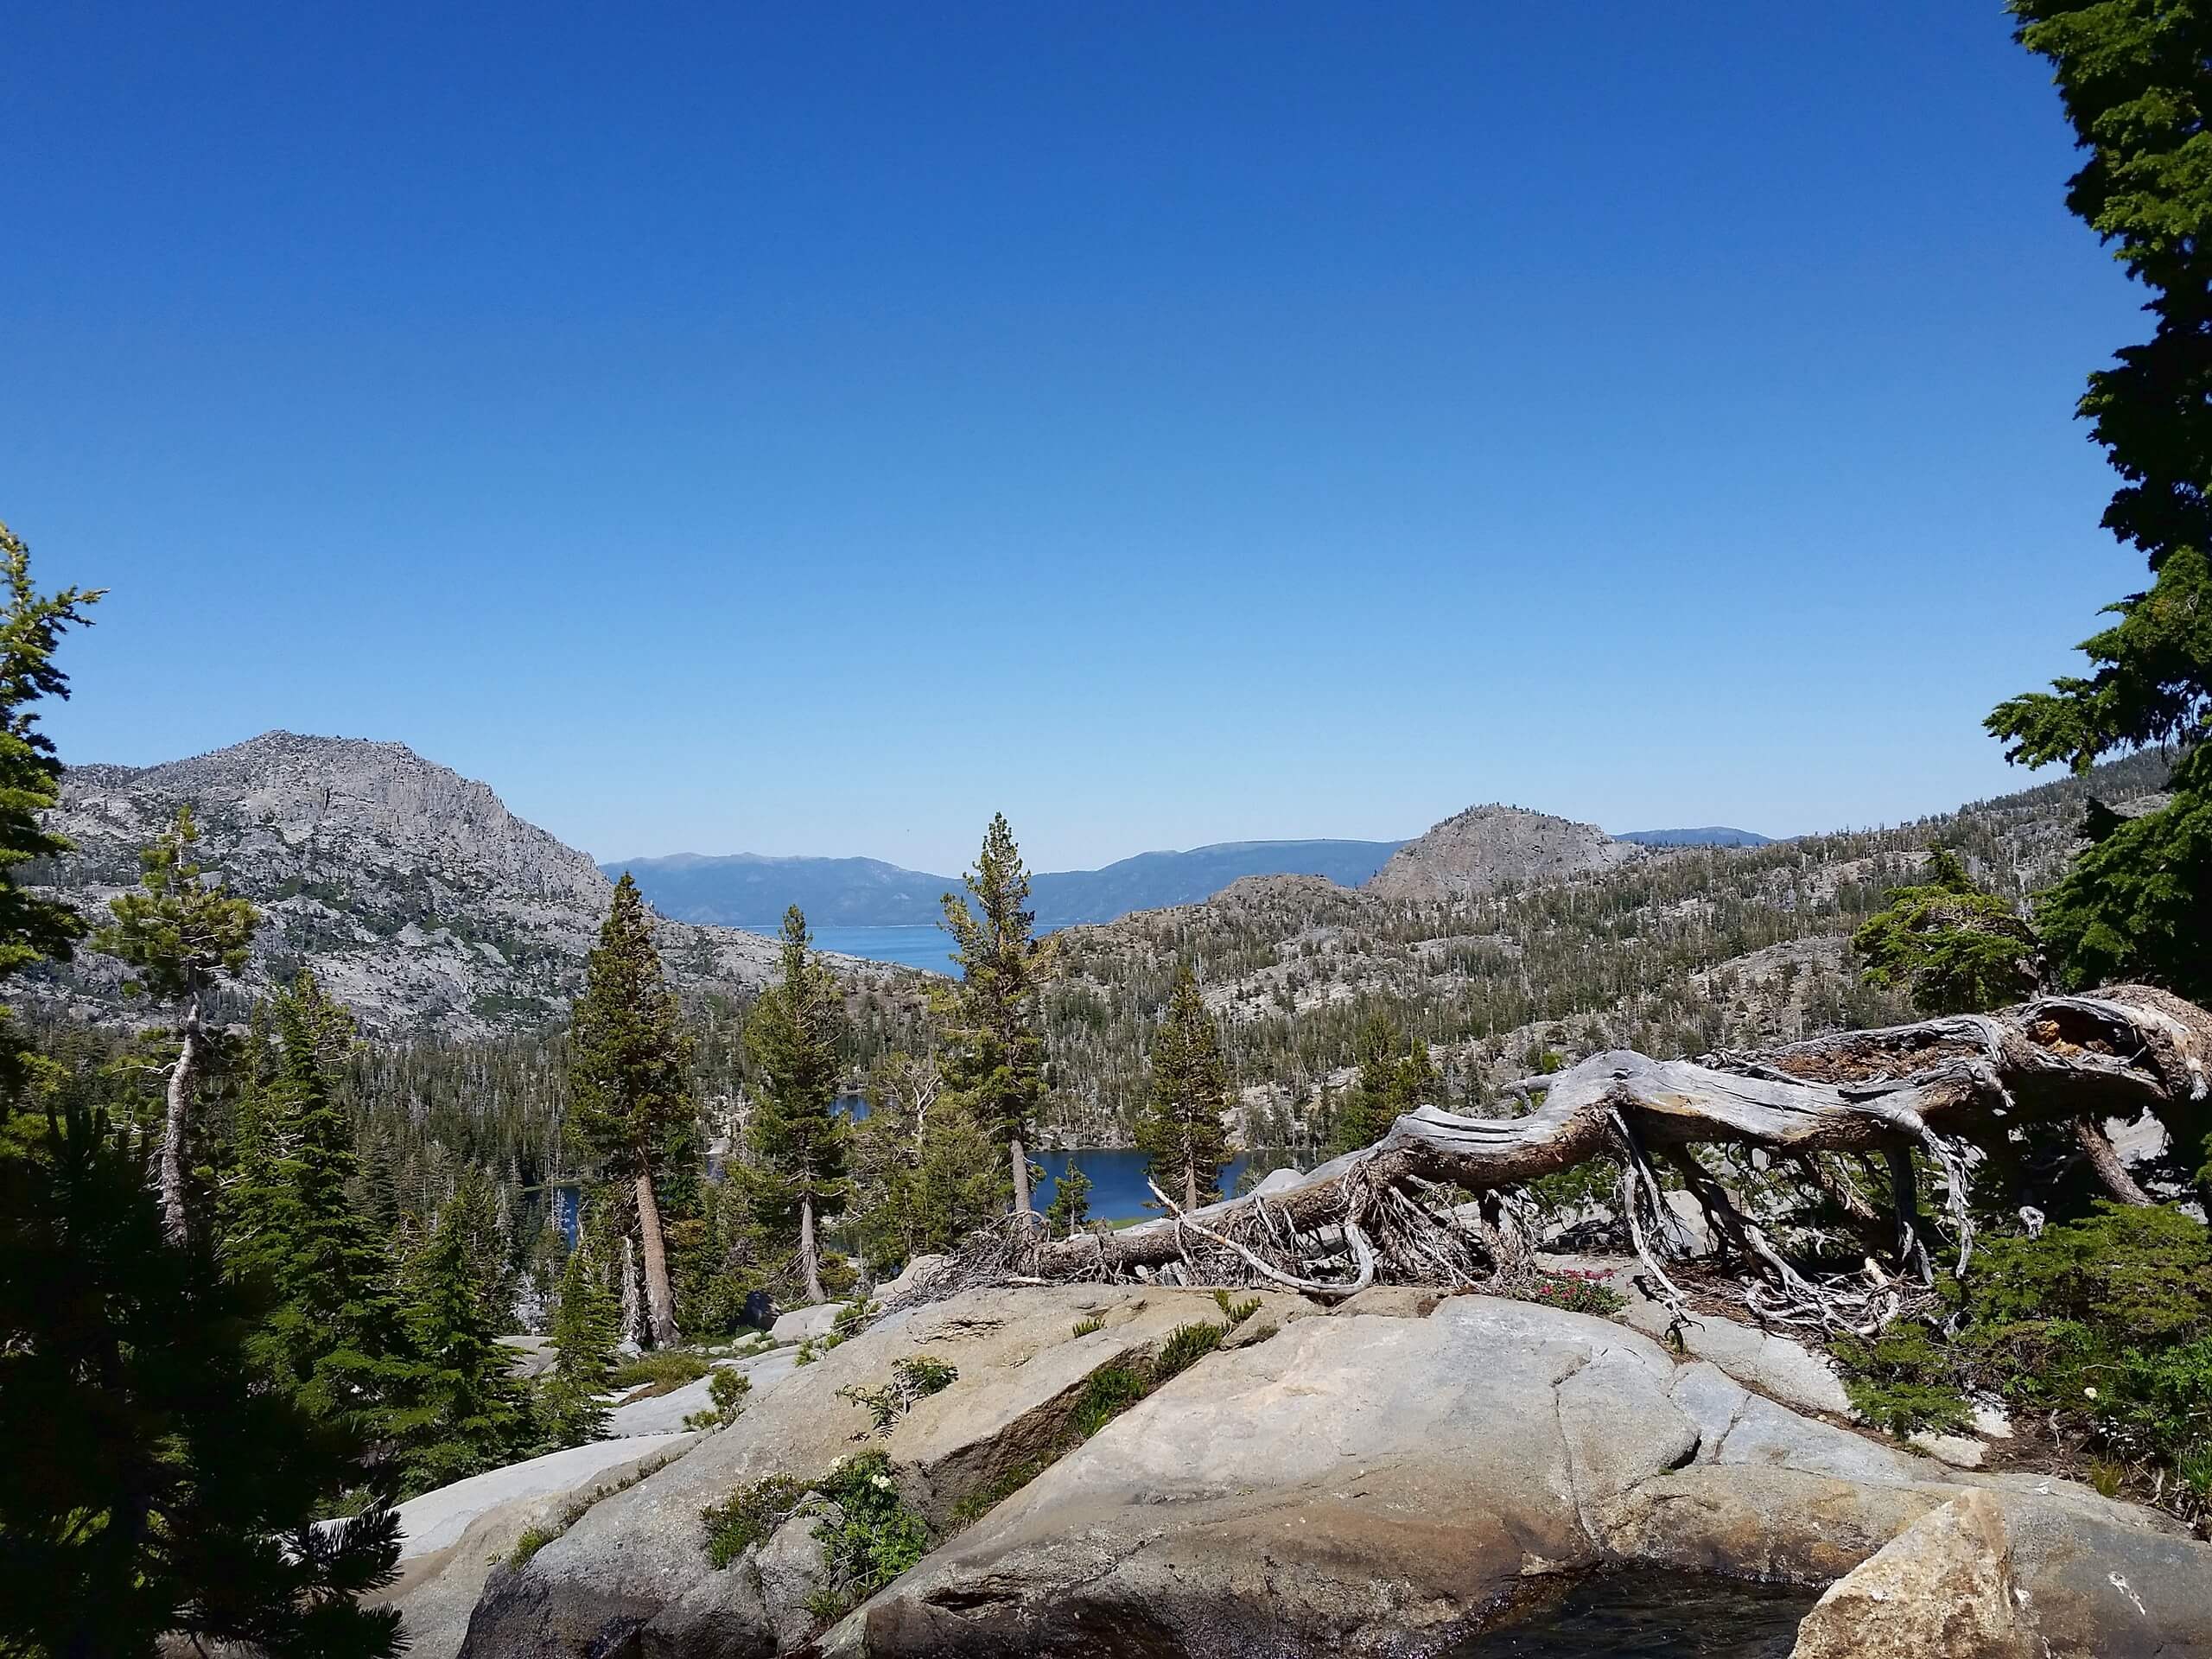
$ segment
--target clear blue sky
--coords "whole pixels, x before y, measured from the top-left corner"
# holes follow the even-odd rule
[[[2074,159],[2054,94],[1995,3],[1310,5],[1306,3],[645,8],[44,6],[12,13],[0,197],[0,514],[31,542],[43,577],[109,586],[98,628],[68,649],[79,697],[50,721],[67,759],[150,763],[279,728],[397,740],[493,785],[515,810],[602,857],[685,850],[856,853],[954,869],[1000,808],[1045,868],[1230,837],[1407,835],[1471,802],[1503,798],[1622,829],[1726,822],[1777,834],[1912,816],[2020,784],[1978,724],[1994,701],[2075,666],[2069,648],[2144,571],[2095,526],[2111,480],[2071,410],[2085,372],[2139,331],[2135,296],[2061,198]]]

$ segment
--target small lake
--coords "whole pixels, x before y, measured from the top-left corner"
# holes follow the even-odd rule
[[[1798,1625],[1818,1596],[1809,1589],[1738,1582],[1688,1573],[1624,1569],[1600,1573],[1576,1582],[1559,1599],[1511,1626],[1496,1630],[1449,1649],[1450,1659],[1786,1659],[1795,1644]]]
[[[1046,1172],[1032,1192],[1033,1207],[1041,1211],[1052,1205],[1058,1179],[1072,1160],[1092,1183],[1087,1204],[1091,1219],[1112,1221],[1147,1218],[1164,1213],[1156,1206],[1147,1185],[1148,1157],[1134,1148],[1031,1151],[1031,1160]],[[1291,1161],[1285,1154],[1262,1152],[1253,1154],[1240,1154],[1223,1167],[1219,1183],[1224,1196],[1233,1195],[1238,1180],[1255,1164],[1262,1175]],[[856,1121],[868,1116],[866,1098],[857,1094],[840,1096],[837,1107]],[[1180,1198],[1172,1186],[1169,1196]]]
[[[1098,1221],[1147,1218],[1166,1213],[1157,1206],[1147,1185],[1148,1160],[1143,1152],[1125,1148],[1033,1152],[1032,1160],[1046,1168],[1046,1175],[1033,1192],[1033,1204],[1039,1211],[1051,1205],[1058,1179],[1072,1160],[1092,1183],[1088,1202],[1090,1217]],[[1220,1190],[1230,1196],[1252,1160],[1242,1154],[1223,1168]],[[1281,1166],[1282,1160],[1262,1154],[1262,1172]],[[1169,1196],[1180,1201],[1180,1193],[1170,1185]]]

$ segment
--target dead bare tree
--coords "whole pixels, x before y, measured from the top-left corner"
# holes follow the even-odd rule
[[[1660,1061],[1627,1050],[1598,1053],[1567,1071],[1510,1084],[1503,1092],[1529,1107],[1520,1117],[1478,1118],[1426,1108],[1400,1118],[1380,1142],[1325,1164],[1287,1189],[1186,1211],[1156,1192],[1166,1217],[1132,1228],[1055,1241],[1020,1214],[980,1233],[918,1294],[933,1297],[970,1284],[1108,1280],[1160,1274],[1192,1284],[1273,1286],[1331,1299],[1379,1281],[1496,1286],[1528,1274],[1536,1237],[1530,1183],[1599,1158],[1619,1164],[1616,1210],[1662,1295],[1683,1306],[1665,1265],[1690,1253],[1686,1228],[1663,1197],[1656,1159],[1678,1173],[1718,1245],[1740,1265],[1743,1296],[1764,1319],[1871,1332],[1925,1297],[1933,1280],[1930,1227],[1920,1213],[1916,1153],[1941,1181],[1955,1271],[1963,1272],[1974,1243],[1966,1194],[1971,1164],[2004,1151],[2015,1131],[2040,1122],[2068,1125],[2108,1193],[2120,1203],[2146,1202],[2097,1125],[2152,1112],[2171,1125],[2212,1111],[2212,1014],[2154,988],[2123,984],[2091,995],[2049,995],[1996,1014],[1949,1016],[1882,1030],[1834,1033],[1763,1052]],[[1808,1278],[1693,1150],[1703,1146],[1748,1149],[1775,1175],[1829,1201],[1870,1250],[1859,1272]],[[1885,1217],[1821,1161],[1838,1154],[1878,1158],[1886,1166],[1890,1214]]]

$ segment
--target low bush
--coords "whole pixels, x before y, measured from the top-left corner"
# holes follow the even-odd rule
[[[650,1386],[654,1397],[704,1376],[710,1366],[708,1359],[697,1352],[683,1349],[666,1349],[638,1355],[618,1364],[609,1377],[610,1387],[617,1390],[631,1390]]]
[[[1104,1328],[1103,1319],[1095,1316],[1087,1318],[1076,1323],[1071,1328],[1072,1338],[1079,1338],[1096,1332]]]
[[[1157,1388],[1218,1348],[1230,1333],[1230,1326],[1200,1321],[1177,1326],[1162,1344],[1151,1367],[1150,1386]]]
[[[1036,1458],[1018,1464],[992,1481],[959,1500],[954,1506],[950,1516],[957,1529],[969,1526],[1030,1483],[1051,1465],[1052,1459]]]
[[[894,1362],[891,1382],[882,1388],[870,1389],[850,1384],[837,1389],[838,1396],[868,1408],[873,1416],[872,1432],[884,1433],[918,1401],[944,1389],[957,1378],[957,1369],[925,1354]]]
[[[1144,1373],[1127,1366],[1111,1365],[1099,1368],[1087,1378],[1071,1419],[1071,1426],[1079,1439],[1088,1440],[1115,1418],[1143,1398],[1150,1385]]]
[[[709,1387],[711,1408],[686,1416],[683,1422],[685,1429],[704,1431],[727,1427],[741,1414],[752,1388],[750,1377],[731,1368],[715,1370]]]
[[[1540,1274],[1527,1288],[1518,1293],[1516,1299],[1560,1309],[1604,1317],[1618,1313],[1625,1304],[1625,1299],[1604,1281],[1609,1275],[1568,1269],[1554,1274]]]
[[[1235,1300],[1226,1288],[1218,1288],[1214,1293],[1216,1300],[1231,1328],[1240,1325],[1259,1311],[1262,1301],[1257,1295],[1243,1300]]]
[[[887,1454],[877,1447],[839,1465],[814,1488],[842,1510],[842,1517],[826,1517],[815,1534],[824,1544],[831,1579],[807,1602],[810,1611],[825,1620],[836,1618],[873,1594],[918,1562],[929,1548],[929,1529],[921,1516],[906,1505],[892,1477]]]
[[[811,1490],[806,1484],[791,1477],[779,1476],[760,1481],[718,1505],[701,1510],[706,1552],[713,1567],[718,1570],[732,1565],[750,1547],[766,1539],[786,1521]]]
[[[1931,1323],[1897,1325],[1877,1338],[1834,1344],[1855,1407],[1897,1433],[1965,1421],[1968,1394],[1994,1394],[2094,1451],[2100,1459],[2139,1471],[2149,1493],[2192,1519],[2212,1514],[2212,1233],[2193,1217],[2169,1207],[2101,1205],[2084,1218],[2047,1229],[2038,1236],[1984,1236],[1964,1281],[1944,1281],[1945,1309]]]

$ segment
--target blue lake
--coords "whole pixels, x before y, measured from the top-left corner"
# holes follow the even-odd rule
[[[938,925],[897,926],[824,926],[810,929],[815,949],[948,975],[953,970],[950,958],[954,944],[950,936]],[[773,935],[774,926],[754,930]]]

